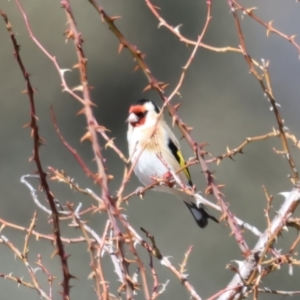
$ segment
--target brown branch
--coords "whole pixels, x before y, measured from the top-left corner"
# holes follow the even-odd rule
[[[280,138],[282,143],[284,153],[287,159],[293,174],[291,178],[293,185],[299,181],[299,177],[297,169],[293,159],[290,152],[288,143],[287,142],[287,138],[285,134],[284,123],[278,108],[278,105],[275,100],[272,89],[269,72],[268,71],[268,62],[263,61],[261,68],[262,74],[261,76],[255,68],[255,67],[251,57],[247,52],[246,45],[239,18],[235,9],[239,9],[235,1],[230,1],[229,3],[236,27],[241,49],[243,53],[245,60],[249,67],[251,74],[256,78],[262,89],[267,98],[271,104],[276,120],[280,134]]]
[[[94,154],[94,158],[96,162],[98,174],[97,175],[97,182],[102,190],[102,198],[107,208],[107,210],[115,236],[118,237],[118,254],[122,271],[125,276],[125,280],[123,283],[126,288],[126,294],[128,298],[132,298],[132,291],[135,287],[129,279],[128,267],[126,263],[123,247],[123,240],[121,231],[115,217],[115,215],[119,218],[125,227],[128,228],[128,224],[124,218],[121,215],[114,201],[110,195],[108,187],[108,178],[97,136],[97,131],[102,130],[98,125],[91,108],[92,103],[87,78],[87,68],[86,70],[87,61],[83,49],[83,41],[80,34],[77,29],[74,16],[71,9],[70,2],[67,0],[62,0],[61,2],[67,16],[69,29],[67,31],[67,37],[74,39],[74,43],[76,50],[80,75],[80,79],[83,97],[84,113],[86,118],[88,130],[86,137],[90,140]],[[144,279],[143,284],[145,296],[148,300],[149,294],[144,267],[135,250],[131,241],[130,245],[130,249],[136,258]]]
[[[299,204],[300,196],[300,191],[299,187],[295,187],[292,191],[285,193],[281,193],[286,198],[283,204],[272,221],[270,225],[261,236],[254,247],[251,251],[251,255],[248,256],[244,261],[239,263],[239,273],[235,275],[227,287],[229,288],[232,287],[241,286],[241,288],[237,291],[235,290],[224,293],[217,299],[219,300],[238,299],[243,296],[245,291],[242,286],[245,286],[245,282],[247,282],[246,286],[254,283],[258,275],[260,277],[259,268],[265,255],[272,245],[274,240],[281,232],[283,228],[293,212]]]
[[[229,291],[238,290],[242,287],[242,285],[238,285],[236,286],[230,287],[226,287],[226,288],[219,291],[212,296],[207,299],[208,300],[214,300],[218,298],[216,297],[218,297],[224,293]]]
[[[206,163],[212,163],[216,161],[217,165],[225,158],[231,158],[237,154],[244,154],[244,148],[250,143],[264,140],[268,139],[272,137],[279,137],[281,133],[277,130],[273,129],[273,131],[269,133],[263,135],[250,137],[247,137],[240,145],[233,149],[229,149],[229,147],[227,147],[226,152],[222,154],[209,159],[206,159]],[[291,140],[294,144],[294,146],[300,149],[300,142],[295,135],[292,134],[288,132],[284,132],[287,139]],[[192,165],[199,162],[195,161],[192,161],[188,163],[188,165]]]
[[[181,273],[179,269],[178,271],[171,263],[168,258],[162,255],[156,244],[154,237],[146,230],[142,228],[141,229],[151,241],[152,242],[152,246],[149,244],[143,239],[132,229],[131,230],[137,240],[141,245],[143,247],[152,255],[159,259],[161,264],[168,268],[178,279],[185,287],[190,294],[191,297],[196,300],[201,300],[201,298],[198,294],[195,289],[190,283],[188,280],[186,275]]]
[[[265,210],[265,214],[267,221],[267,227],[270,231],[271,226],[270,213],[270,211],[272,206],[273,196],[269,195],[265,186],[263,186],[263,190],[267,201],[267,208]]]
[[[253,142],[265,140],[272,137],[277,137],[280,135],[279,131],[274,130],[274,131],[271,132],[263,135],[251,137],[247,137],[240,145],[233,149],[232,150],[227,147],[226,152],[222,154],[217,156],[210,159],[206,159],[206,163],[210,163],[215,162],[217,163],[217,165],[225,158],[231,158],[237,154],[243,154],[244,148],[249,144]]]
[[[273,21],[268,22],[265,22],[254,14],[255,7],[250,8],[246,8],[244,7],[235,0],[231,0],[235,5],[235,10],[241,10],[244,14],[248,16],[256,22],[263,26],[267,31],[266,33],[268,37],[269,36],[271,32],[272,33],[276,34],[290,43],[298,50],[298,54],[300,55],[300,45],[295,41],[296,35],[292,35],[290,36],[283,33],[277,29],[272,25]]]
[[[61,239],[59,220],[59,218],[56,207],[56,202],[51,192],[46,178],[47,174],[44,172],[40,158],[39,151],[40,146],[44,143],[43,139],[40,137],[37,122],[37,118],[35,106],[34,95],[34,90],[32,86],[29,78],[29,74],[26,70],[21,58],[20,53],[20,48],[17,42],[10,23],[9,22],[6,15],[1,11],[1,14],[5,21],[14,49],[14,53],[19,66],[26,83],[26,90],[29,100],[31,111],[30,113],[31,117],[30,126],[32,130],[31,134],[33,139],[33,160],[35,161],[42,186],[45,193],[52,212],[53,228],[53,232],[55,236],[55,242],[57,247],[57,251],[59,255],[61,261],[64,280],[63,281],[63,295],[64,299],[69,300],[70,287],[69,282],[72,277],[69,271],[68,267],[67,256],[64,250],[64,246]],[[27,27],[30,29],[26,14],[18,0],[15,0],[20,10],[25,21]]]
[[[21,260],[27,269],[33,283],[33,287],[38,293],[41,297],[47,300],[51,300],[50,298],[40,286],[38,281],[34,270],[30,264],[29,263],[27,257],[23,256],[23,255],[15,245],[11,242],[5,236],[1,235],[0,236],[0,243],[2,243],[12,250],[12,251],[15,255],[17,257]]]
[[[13,281],[17,283],[18,283],[18,287],[19,285],[23,285],[23,286],[31,289],[35,289],[35,286],[30,283],[25,281],[21,278],[12,276],[13,275],[0,273],[0,277],[6,279]]]
[[[211,5],[208,5],[207,8],[207,14],[206,21],[203,28],[201,33],[198,37],[196,45],[195,45],[193,50],[185,65],[178,81],[178,83],[173,91],[168,98],[168,101],[170,101],[175,95],[179,93],[179,90],[181,87],[185,78],[186,73],[194,58],[202,40],[207,30],[212,17],[211,16]]]
[[[24,241],[23,251],[22,255],[27,258],[27,255],[29,250],[28,246],[29,240],[32,234],[34,228],[35,228],[37,217],[36,219],[37,213],[36,211],[35,211],[31,222],[29,227],[27,231],[27,233],[25,237],[25,243]]]
[[[97,251],[97,255],[96,260],[97,264],[96,269],[98,274],[100,278],[100,283],[102,287],[102,295],[99,295],[99,300],[100,300],[102,296],[104,300],[109,300],[109,290],[106,280],[105,282],[104,274],[102,266],[102,261],[101,257],[103,249],[105,244],[105,240],[109,230],[110,226],[110,222],[109,219],[106,223],[106,225],[103,231],[102,238],[102,244],[98,247]]]
[[[192,251],[193,247],[194,246],[190,246],[186,252],[184,256],[184,258],[180,266],[180,271],[182,274],[186,272],[186,267],[188,259]]]
[[[39,253],[38,258],[38,262],[35,263],[42,269],[42,270],[44,274],[46,274],[48,279],[47,280],[49,284],[49,296],[52,300],[53,290],[53,282],[55,278],[50,272],[44,265],[42,262],[42,257]]]
[[[179,31],[179,29],[180,25],[175,27],[171,26],[159,13],[157,7],[152,4],[150,0],[145,0],[145,2],[148,7],[153,14],[155,16],[159,23],[158,27],[160,28],[162,26],[166,27],[171,33],[178,37],[179,41],[184,43],[187,45],[191,45],[203,48],[211,51],[218,52],[240,52],[241,54],[241,50],[238,48],[234,48],[229,46],[225,47],[214,47],[204,43],[201,40],[199,44],[197,41],[195,41],[191,40],[184,37]]]
[[[276,290],[272,290],[268,288],[264,287],[266,288],[260,288],[257,290],[261,293],[266,293],[278,295],[283,295],[290,296],[299,295],[300,293],[300,291],[286,291]]]
[[[5,220],[0,218],[0,222],[5,228],[6,226],[23,232],[24,232],[28,234],[29,230],[28,228],[11,223]],[[32,230],[31,234],[36,237],[37,242],[39,239],[43,239],[55,242],[55,237],[51,234],[45,234]],[[72,238],[61,237],[61,239],[63,242],[68,244],[79,243],[85,242],[85,241],[84,237]]]
[[[157,91],[164,103],[167,107],[173,119],[173,123],[176,123],[183,135],[186,139],[191,147],[197,152],[197,157],[199,157],[199,161],[204,174],[205,174],[208,186],[210,187],[215,197],[219,202],[223,212],[228,218],[229,224],[244,256],[246,256],[248,252],[248,248],[246,243],[237,224],[234,219],[234,216],[230,212],[226,204],[218,187],[215,183],[208,168],[203,156],[203,152],[201,148],[192,137],[190,134],[191,129],[180,119],[177,113],[177,107],[172,107],[168,101],[169,100],[164,93],[164,85],[155,79],[150,70],[150,69],[144,60],[144,56],[138,48],[130,43],[128,41],[116,26],[114,22],[116,18],[110,17],[98,3],[94,0],[88,0],[95,8],[111,30],[119,40],[120,44],[120,49],[127,48],[135,59],[138,65],[144,73],[149,83],[149,87]],[[211,2],[207,1],[207,20],[210,20],[210,12]]]
[[[96,249],[95,249],[93,240],[90,238],[85,228],[84,224],[85,222],[78,218],[80,216],[76,216],[71,205],[68,205],[68,209],[69,209],[72,215],[74,225],[78,225],[83,235],[88,246],[88,250],[90,257],[90,264],[92,271],[92,276],[91,276],[94,280],[96,288],[95,289],[98,296],[101,300],[101,292],[100,285],[104,283],[104,287],[106,281],[102,275],[101,277],[97,267],[96,254],[95,256]],[[102,291],[107,295],[107,289],[106,289]]]
[[[92,178],[94,181],[98,181],[98,179],[97,175],[92,172],[87,166],[81,157],[78,153],[65,139],[61,133],[59,128],[57,122],[53,108],[51,108],[51,115],[53,124],[56,132],[60,139],[63,144],[74,157],[83,170],[87,176]]]

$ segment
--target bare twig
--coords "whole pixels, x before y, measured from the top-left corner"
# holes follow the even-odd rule
[[[254,279],[255,280],[258,273],[258,269],[265,254],[268,250],[274,240],[280,233],[282,229],[291,215],[291,213],[295,210],[299,203],[300,197],[300,192],[298,187],[295,187],[292,191],[285,193],[281,193],[285,197],[285,201],[272,221],[269,228],[266,229],[264,233],[259,239],[247,259],[239,264],[239,274],[235,275],[227,287],[230,288],[230,287],[243,286],[238,291],[234,290],[235,291],[230,290],[222,294],[218,299],[219,300],[238,299],[246,292],[248,287],[243,284],[246,280],[250,285]]]
[[[298,36],[296,35],[290,35],[285,34],[277,29],[273,26],[273,21],[268,22],[264,22],[261,18],[257,17],[254,13],[255,7],[250,8],[246,8],[239,3],[235,0],[231,0],[235,5],[235,10],[240,10],[244,13],[243,14],[248,16],[256,22],[263,26],[266,30],[267,37],[268,36],[272,33],[276,34],[290,43],[298,50],[298,54],[300,55],[300,45],[294,39]]]
[[[31,236],[36,223],[37,212],[35,211],[30,225],[28,229],[27,233],[25,237],[25,243],[24,241],[23,251],[22,255],[27,258],[28,250],[29,252],[28,246],[29,240]]]
[[[285,132],[284,126],[284,122],[279,111],[278,107],[280,106],[276,101],[273,92],[271,84],[270,76],[268,70],[269,62],[262,61],[262,65],[259,69],[263,72],[261,76],[257,70],[256,71],[254,64],[250,55],[248,54],[245,41],[240,22],[236,9],[241,9],[237,5],[237,1],[229,1],[230,8],[234,19],[240,44],[240,47],[243,53],[245,60],[249,67],[250,72],[257,80],[261,87],[264,94],[268,100],[271,104],[277,123],[283,148],[283,153],[286,157],[292,171],[293,177],[292,175],[291,179],[294,184],[298,182],[299,178],[298,172],[294,161],[291,155]]]
[[[1,11],[1,14],[4,19],[6,23],[7,29],[10,35],[11,39],[14,49],[14,53],[19,66],[21,70],[23,76],[26,82],[26,91],[28,95],[31,111],[31,120],[29,126],[31,127],[34,147],[33,154],[33,159],[37,167],[38,172],[42,187],[46,194],[48,202],[50,206],[51,210],[51,214],[53,222],[53,232],[56,238],[55,243],[57,247],[57,251],[61,260],[62,267],[64,280],[62,285],[63,287],[63,295],[64,299],[68,300],[69,298],[70,287],[69,282],[72,277],[69,271],[67,258],[61,238],[59,220],[59,218],[56,207],[56,202],[51,192],[46,178],[47,176],[43,169],[39,153],[39,148],[43,143],[43,139],[40,137],[37,122],[37,118],[35,106],[34,95],[34,90],[32,86],[29,78],[29,74],[26,70],[21,58],[20,53],[20,48],[15,38],[11,25],[8,20],[6,15]],[[21,12],[27,26],[29,30],[30,29],[26,14],[18,0],[15,0]]]
[[[181,24],[175,27],[171,26],[161,15],[158,11],[158,8],[152,4],[150,0],[145,0],[145,2],[148,7],[153,14],[157,19],[159,23],[158,28],[162,26],[166,27],[173,34],[178,37],[179,41],[184,43],[188,45],[191,45],[196,46],[199,42],[188,39],[181,34],[179,30]],[[211,51],[218,52],[240,52],[242,51],[238,48],[230,47],[231,46],[223,47],[214,47],[210,45],[206,44],[201,41],[200,41],[199,45],[197,46]]]
[[[0,235],[0,243],[2,243],[12,250],[15,255],[21,260],[27,269],[33,283],[33,287],[38,293],[41,297],[47,300],[52,300],[40,286],[38,280],[37,281],[36,271],[29,263],[26,257],[24,256],[23,255],[13,243],[9,241],[9,239],[3,235]],[[26,285],[25,281],[24,284],[25,285]],[[23,281],[20,282],[23,283]]]

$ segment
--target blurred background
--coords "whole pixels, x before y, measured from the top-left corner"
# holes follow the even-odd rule
[[[248,137],[269,133],[276,125],[275,118],[257,81],[252,76],[242,55],[230,52],[218,53],[200,49],[188,72],[180,96],[173,99],[172,103],[183,103],[178,114],[193,128],[192,135],[198,142],[210,144],[206,150],[215,155],[225,153],[227,145],[232,150]],[[170,196],[148,192],[142,200],[134,196],[125,207],[130,222],[135,228],[144,227],[153,234],[162,253],[169,256],[175,266],[182,262],[183,256],[190,245],[194,246],[187,267],[190,281],[204,299],[225,287],[234,274],[225,267],[232,260],[242,260],[241,253],[228,227],[211,223],[206,230],[200,230],[182,203]],[[99,123],[110,129],[118,147],[127,154],[126,129],[125,121],[129,105],[140,98],[150,98],[160,105],[161,101],[155,91],[142,92],[148,82],[141,71],[133,72],[135,63],[126,49],[118,56],[118,42],[88,1],[71,1],[79,29],[85,41],[84,48],[88,60],[89,82],[93,87],[92,97],[97,106],[94,111]],[[85,131],[86,124],[83,115],[75,116],[82,106],[61,90],[59,77],[52,64],[30,39],[15,1],[1,1],[0,8],[7,13],[21,48],[22,58],[31,77],[32,84],[37,89],[36,104],[40,133],[47,143],[40,151],[44,167],[51,166],[64,171],[83,188],[97,189],[60,142],[51,122],[50,107],[54,108],[61,131],[71,145],[76,148],[87,164],[96,171],[89,142],[79,142]],[[25,89],[25,83],[13,55],[12,45],[3,20],[0,24],[0,99],[1,103],[0,116],[0,218],[27,227],[36,208],[27,189],[20,182],[21,175],[36,171],[34,163],[28,161],[33,151],[29,128],[21,128],[31,119],[28,98],[20,92]],[[266,224],[263,210],[266,206],[262,185],[275,197],[273,214],[283,201],[277,193],[292,189],[288,176],[290,172],[287,161],[275,153],[272,148],[281,149],[280,141],[274,138],[248,145],[243,154],[223,161],[219,166],[212,165],[218,184],[225,184],[223,191],[233,213],[264,231]],[[158,28],[158,23],[143,1],[102,0],[101,4],[109,15],[123,17],[115,22],[127,39],[146,54],[146,61],[157,80],[170,84],[166,94],[172,91],[193,48],[183,44],[164,27]],[[275,97],[282,107],[280,111],[290,131],[300,138],[299,117],[299,89],[300,67],[298,50],[279,36],[272,34],[267,38],[265,29],[245,16],[242,23],[247,48],[251,56],[258,60],[270,60],[270,72]],[[73,42],[65,43],[66,16],[58,1],[22,0],[35,36],[57,59],[62,68],[70,68],[77,63]],[[206,14],[206,1],[161,0],[152,2],[161,8],[161,15],[173,26],[182,25],[180,32],[188,38],[196,40],[205,22]],[[293,1],[244,1],[248,7],[257,7],[256,14],[266,22],[273,20],[276,28],[289,35],[300,35],[299,5]],[[203,42],[218,47],[239,47],[234,21],[226,1],[214,1],[212,7],[212,20]],[[87,279],[90,272],[87,245],[66,245],[66,252],[71,254],[69,261],[70,270],[78,279],[72,281],[71,299],[97,299],[92,289],[93,281]],[[48,242],[31,239],[29,257],[33,265],[38,253],[42,253],[44,265],[61,279],[59,258],[50,258],[54,249]],[[170,278],[170,283],[160,299],[189,299],[189,295],[174,276],[156,260],[159,282],[164,283]],[[294,290],[299,286],[299,271],[294,269],[294,276],[289,276],[286,267],[264,279],[262,285],[273,289]],[[10,274],[29,280],[26,269],[7,247],[0,245],[0,273]],[[37,293],[7,280],[0,279],[0,299],[39,299]],[[123,175],[124,166],[113,150],[103,150],[109,171],[115,178],[110,184],[112,194],[116,193]],[[92,200],[70,190],[67,185],[50,182],[52,190],[62,204],[71,201],[88,207]],[[288,250],[297,233],[291,229],[279,239],[276,248]],[[24,233],[6,228],[1,232],[22,249]],[[199,190],[206,189],[205,179],[197,165],[191,168],[193,180]],[[110,259],[106,257],[104,265],[113,293],[118,286]],[[101,233],[107,216],[98,214],[89,217],[89,224]],[[50,233],[47,217],[39,210],[36,231]],[[65,74],[70,87],[79,85],[77,70]],[[63,236],[78,237],[81,232],[68,228],[68,223],[62,223]],[[245,238],[251,247],[256,243],[256,237],[246,231]],[[126,191],[132,191],[140,185],[133,176]],[[192,151],[183,139],[182,147],[186,157],[192,156]],[[293,159],[300,166],[300,152],[292,147]],[[40,271],[39,277],[47,290],[47,280]],[[274,299],[273,295],[260,295],[260,299]],[[146,252],[138,246],[138,251],[147,260]],[[55,292],[61,288],[58,279],[55,283]],[[136,299],[144,299],[141,292]],[[61,299],[57,292],[54,299]]]

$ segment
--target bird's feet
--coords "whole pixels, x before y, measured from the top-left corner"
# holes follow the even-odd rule
[[[165,184],[169,186],[169,187],[173,187],[175,185],[175,181],[170,171],[169,171],[165,173],[162,178],[163,178]]]
[[[143,199],[144,194],[145,190],[145,188],[143,187],[139,187],[133,192],[142,199]]]

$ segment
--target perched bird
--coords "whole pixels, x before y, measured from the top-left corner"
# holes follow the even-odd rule
[[[208,223],[208,219],[218,222],[216,218],[208,213],[202,203],[197,206],[193,197],[175,188],[174,184],[178,183],[179,178],[181,184],[192,187],[191,177],[180,149],[179,143],[174,134],[169,127],[160,113],[160,108],[152,101],[146,99],[142,99],[131,105],[129,110],[127,139],[129,148],[129,153],[132,164],[134,164],[134,172],[142,184],[147,186],[153,183],[158,179],[166,179],[166,184],[155,185],[154,189],[158,191],[165,192],[173,194],[182,199],[192,214],[198,225],[202,228],[206,227]]]

